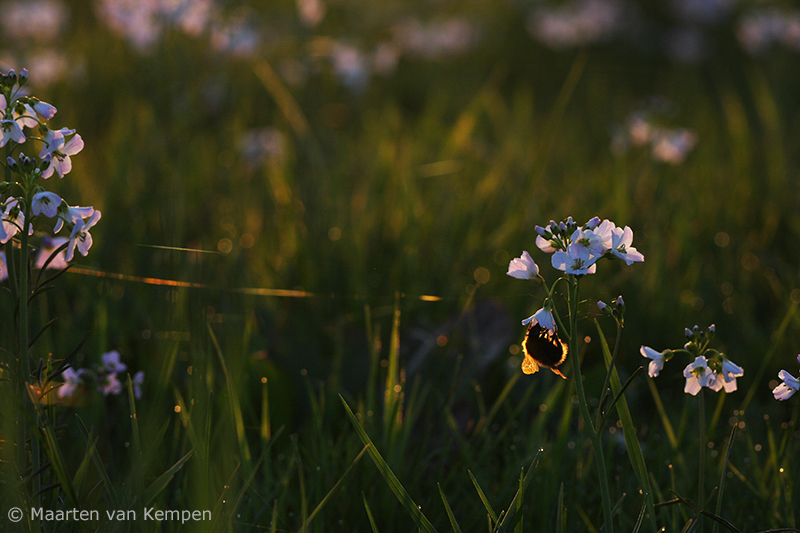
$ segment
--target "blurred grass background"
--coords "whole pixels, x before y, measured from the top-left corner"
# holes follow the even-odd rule
[[[527,249],[552,281],[549,258],[535,251],[533,226],[570,215],[582,222],[596,215],[634,228],[634,244],[647,258],[642,266],[605,265],[583,283],[584,315],[596,316],[594,301],[623,295],[629,310],[619,364],[624,375],[641,365],[640,344],[660,349],[683,345],[683,327],[716,323],[719,348],[746,370],[736,394],[721,401],[709,438],[723,449],[730,425],[748,421],[733,450],[740,490],[728,491],[728,519],[751,528],[794,525],[800,478],[779,472],[799,443],[792,403],[778,404],[769,392],[781,367],[791,372],[800,337],[795,307],[800,300],[798,52],[789,30],[764,29],[761,42],[747,38],[759,16],[781,16],[787,29],[799,16],[781,3],[713,2],[391,2],[161,2],[4,0],[0,66],[31,71],[30,91],[60,109],[52,123],[77,129],[87,143],[65,180],[47,184],[72,204],[92,205],[104,212],[89,256],[78,267],[122,276],[65,275],[41,311],[41,320],[60,319],[38,349],[57,358],[92,330],[77,366],[87,366],[117,348],[132,371],[146,371],[145,394],[137,409],[145,446],[162,435],[167,446],[153,450],[145,474],[154,478],[194,447],[195,455],[166,496],[165,507],[202,507],[258,471],[233,523],[298,530],[304,513],[323,498],[362,448],[336,397],[340,392],[357,411],[384,455],[438,529],[448,528],[436,481],[466,524],[486,519],[466,470],[470,469],[499,506],[511,500],[523,466],[544,446],[536,497],[526,503],[526,516],[555,523],[559,483],[564,481],[571,524],[598,523],[599,502],[577,431],[577,413],[551,409],[569,403],[569,389],[549,375],[518,377],[521,320],[539,307],[541,292],[505,275],[509,260]],[[669,487],[689,493],[694,473],[691,404],[677,364],[656,381],[666,403],[687,407],[672,414],[683,448],[668,443],[643,381],[628,391],[650,466],[666,501]],[[310,527],[318,531],[368,530],[362,490],[383,531],[407,531],[413,525],[372,467],[363,459]],[[637,112],[657,127],[690,131],[696,143],[674,161],[660,161],[649,147],[622,143]],[[105,436],[99,448],[107,458],[119,453],[130,429],[111,423],[127,404],[114,397],[77,410]],[[624,455],[610,454],[619,466],[616,494],[627,493],[621,524],[632,525],[641,505]],[[379,418],[396,384],[407,410],[401,420]],[[600,350],[589,341],[583,364],[588,376],[603,379]],[[545,33],[554,13],[573,23],[572,42]],[[185,287],[143,283],[140,277],[187,282]],[[125,476],[127,462],[107,466],[112,475]],[[738,411],[750,387],[755,390],[746,412]],[[500,397],[493,425],[481,426]],[[396,377],[391,374],[393,348],[400,359]]]

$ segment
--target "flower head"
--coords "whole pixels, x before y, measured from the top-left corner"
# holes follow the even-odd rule
[[[685,392],[694,396],[700,391],[703,386],[712,386],[715,378],[713,371],[708,366],[705,356],[699,356],[685,368],[683,373],[686,380],[684,391]]]
[[[80,135],[67,128],[63,128],[59,130],[48,130],[44,137],[44,145],[40,154],[41,159],[49,163],[48,167],[42,172],[42,177],[46,179],[50,177],[56,171],[61,178],[71,171],[72,165],[70,156],[78,153],[84,148],[84,143]],[[69,141],[66,141],[66,135],[74,135]]]
[[[110,394],[114,395],[118,394],[122,391],[123,387],[121,382],[117,379],[117,374],[111,373],[103,377],[100,384],[100,390],[106,397]]]
[[[84,257],[88,255],[88,250],[92,247],[93,240],[89,231],[99,220],[101,216],[101,212],[96,209],[87,222],[84,222],[82,218],[76,221],[70,236],[68,245],[66,249],[66,260],[71,261],[74,256],[74,251],[76,247]]]
[[[118,351],[114,350],[103,354],[101,356],[103,363],[101,369],[108,373],[117,373],[127,371],[127,366],[120,361],[120,355]]]
[[[656,377],[663,368],[667,356],[672,350],[666,350],[659,352],[649,347],[641,346],[640,353],[651,360],[649,364],[648,373],[651,378]]]
[[[519,279],[534,279],[538,277],[539,273],[539,267],[533,260],[527,251],[523,251],[522,256],[514,259],[510,262],[507,275]]]
[[[603,242],[603,245],[607,253],[623,260],[626,264],[630,265],[634,262],[640,262],[644,261],[644,257],[636,248],[632,247],[633,231],[626,225],[624,229],[616,227],[612,221],[608,220],[604,220],[596,230]]]
[[[777,376],[784,381],[773,390],[774,397],[779,400],[786,400],[796,393],[800,388],[800,380],[792,376],[785,370],[781,370]],[[800,360],[800,356],[798,356],[798,360]]]
[[[595,263],[599,256],[592,255],[586,246],[571,243],[567,247],[566,251],[555,251],[552,258],[552,266],[557,269],[566,272],[567,274],[582,275],[591,274],[596,271],[596,267]]]
[[[6,145],[9,141],[13,141],[19,144],[24,143],[26,139],[24,134],[20,126],[16,121],[9,119],[3,119],[0,123],[0,148]]]
[[[131,380],[132,385],[135,399],[140,399],[142,395],[141,387],[144,381],[144,371],[140,371],[135,374]]]
[[[61,199],[57,194],[47,191],[43,191],[34,195],[32,199],[32,211],[34,216],[42,214],[49,218],[56,216],[59,207],[61,203]]]

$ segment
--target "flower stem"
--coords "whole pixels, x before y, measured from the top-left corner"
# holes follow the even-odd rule
[[[698,430],[699,434],[699,450],[698,491],[698,495],[696,504],[697,508],[697,519],[699,527],[696,531],[701,532],[703,528],[701,511],[704,504],[705,495],[704,490],[705,461],[706,449],[705,404],[703,390],[701,389],[698,395],[699,401],[699,426]]]
[[[580,367],[578,352],[577,311],[579,296],[579,280],[573,275],[569,275],[569,302],[570,334],[569,342],[570,356],[572,363],[576,391],[578,398],[582,421],[584,425],[584,429],[589,436],[591,441],[596,460],[602,501],[605,529],[606,533],[613,533],[612,507],[601,436],[596,433],[586,399]]]

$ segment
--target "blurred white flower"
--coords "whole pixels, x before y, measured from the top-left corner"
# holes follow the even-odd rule
[[[142,391],[141,388],[144,381],[144,371],[139,371],[132,377],[131,382],[133,387],[134,397],[136,399],[140,399],[142,395]]]
[[[65,381],[58,389],[58,397],[61,398],[70,397],[79,386],[81,376],[86,373],[85,369],[74,370],[72,367],[66,369],[61,373]]]
[[[528,21],[527,28],[532,37],[555,49],[560,49],[601,42],[612,36],[622,29],[626,21],[625,4],[619,0],[573,0],[555,7],[539,7],[533,11]]]
[[[3,36],[10,41],[16,41],[27,39],[43,42],[52,41],[58,37],[67,17],[67,13],[63,3],[55,0],[8,0],[0,4],[0,25],[3,31]]]
[[[351,45],[335,42],[331,50],[331,59],[335,73],[341,82],[350,89],[356,92],[363,91],[368,86],[371,75],[368,58],[363,52],[356,47]]]
[[[523,251],[522,256],[514,259],[510,262],[507,274],[508,275],[517,279],[536,279],[539,274],[539,268],[527,251]]]
[[[773,390],[774,397],[779,400],[786,400],[796,393],[800,388],[800,380],[799,380],[791,375],[785,370],[781,370],[777,376],[784,381]]]
[[[304,25],[308,27],[315,27],[321,23],[324,18],[326,11],[324,3],[320,0],[298,0],[296,2],[299,18]]]
[[[101,378],[100,386],[100,390],[105,396],[112,395],[116,395],[120,393],[123,388],[122,383],[118,379],[117,374],[112,373],[106,375]]]
[[[416,19],[408,19],[394,26],[393,30],[394,42],[404,53],[429,59],[435,59],[460,54],[477,44],[479,39],[477,30],[471,22],[463,18],[452,18],[446,20],[424,24]]]
[[[109,373],[119,373],[127,370],[127,366],[120,361],[120,355],[118,351],[114,350],[101,355],[102,365],[102,371]]]
[[[47,268],[52,269],[63,269],[69,266],[65,258],[65,250],[61,250],[48,264],[47,262],[51,256],[59,247],[68,242],[69,239],[65,237],[58,237],[52,238],[45,236],[42,241],[39,252],[35,261],[34,268],[43,269],[47,263]]]
[[[672,164],[679,164],[683,162],[688,154],[694,147],[697,141],[697,135],[691,131],[684,129],[678,129],[674,130],[660,130],[655,136],[652,146],[652,154],[655,159],[664,162]]]

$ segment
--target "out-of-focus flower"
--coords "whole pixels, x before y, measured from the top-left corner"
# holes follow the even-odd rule
[[[0,281],[4,280],[8,278],[8,270],[5,252],[0,252]]]
[[[119,373],[127,370],[127,366],[120,361],[120,355],[118,351],[114,350],[101,355],[102,363],[102,371],[109,373]]]
[[[248,57],[255,53],[257,48],[261,42],[261,38],[258,32],[253,28],[251,20],[253,18],[242,14],[234,18],[219,22],[213,25],[211,29],[211,43],[213,48],[219,52],[239,57]]]
[[[89,231],[99,220],[101,216],[101,212],[96,209],[86,223],[81,218],[76,221],[70,236],[68,245],[66,249],[66,260],[71,261],[74,256],[74,251],[76,247],[84,257],[88,255],[88,250],[92,247],[93,240]]]
[[[597,43],[608,39],[620,31],[631,14],[626,15],[626,5],[618,0],[573,0],[556,7],[540,7],[533,11],[528,21],[527,28],[531,36],[552,48],[559,49]]]
[[[651,360],[649,364],[648,373],[651,378],[657,376],[663,368],[666,359],[666,357],[671,350],[667,350],[659,352],[649,347],[641,346],[640,353]]]
[[[50,164],[42,173],[42,177],[46,179],[53,175],[54,171],[58,173],[60,178],[71,171],[72,165],[70,156],[78,153],[84,148],[84,143],[80,135],[67,128],[63,128],[59,130],[48,130],[44,137],[44,144],[39,157]],[[65,135],[73,135],[68,142],[66,140]]]
[[[737,37],[740,43],[746,51],[752,55],[761,55],[766,52],[777,43],[782,43],[795,50],[800,50],[800,11],[784,12],[773,8],[767,9],[754,10],[742,16],[739,22]]]
[[[45,236],[42,241],[39,252],[36,258],[34,267],[38,269],[45,268],[45,263],[49,269],[63,269],[69,266],[65,258],[65,250],[62,250],[57,254],[47,263],[53,253],[64,244],[68,242],[69,239],[65,237],[56,237],[52,238]]]
[[[371,75],[368,58],[361,50],[354,46],[337,42],[333,46],[331,50],[331,58],[334,70],[340,81],[347,87],[353,91],[358,92],[363,91],[368,86]]]
[[[777,376],[784,381],[773,390],[774,397],[779,400],[786,400],[796,393],[800,388],[800,380],[794,377],[785,370],[781,370]],[[800,361],[800,356],[798,358]]]
[[[693,149],[697,142],[697,137],[694,132],[684,129],[678,129],[674,130],[662,130],[656,135],[652,145],[652,154],[655,159],[664,162],[672,164],[679,164],[683,162],[690,151]]]
[[[131,378],[131,382],[133,387],[134,397],[136,399],[141,399],[142,393],[141,387],[144,381],[144,371],[139,371]]]
[[[49,218],[56,216],[58,208],[61,204],[61,199],[57,194],[47,191],[43,191],[34,195],[32,199],[32,210],[34,217],[42,214]]]
[[[43,42],[52,41],[58,37],[66,19],[67,13],[63,3],[53,0],[9,0],[0,4],[0,11],[3,15],[0,19],[4,37],[10,41],[17,41],[27,39]]]
[[[580,275],[593,274],[596,270],[596,265],[595,263],[599,256],[591,255],[585,246],[577,246],[572,242],[565,251],[560,250],[553,253],[551,262],[553,267],[568,274]]]
[[[61,398],[70,397],[80,385],[80,377],[86,373],[85,369],[74,370],[72,367],[66,369],[61,373],[65,381],[58,389],[58,397]]]
[[[706,387],[713,386],[713,382],[715,378],[713,371],[708,367],[707,360],[704,356],[699,356],[685,368],[683,373],[686,381],[684,392],[694,396],[700,391],[702,387]]]
[[[539,268],[527,251],[523,251],[522,256],[514,259],[510,262],[507,274],[508,275],[517,279],[536,279],[539,275]]]
[[[438,59],[443,57],[457,55],[466,51],[476,44],[479,39],[478,33],[472,23],[463,18],[452,18],[447,20],[425,24],[415,19],[408,19],[394,26],[393,31],[395,44],[406,54],[431,59]]]
[[[326,11],[324,3],[320,0],[298,0],[296,2],[299,18],[304,25],[312,28],[318,26],[324,18]]]
[[[247,163],[251,165],[255,165],[264,161],[270,161],[279,160],[284,156],[286,140],[284,134],[280,131],[274,128],[267,127],[267,128],[254,129],[246,132],[240,137],[238,144],[239,150]]]
[[[104,375],[101,379],[99,386],[100,391],[102,392],[104,396],[112,395],[116,395],[120,393],[123,388],[122,384],[115,373]]]

